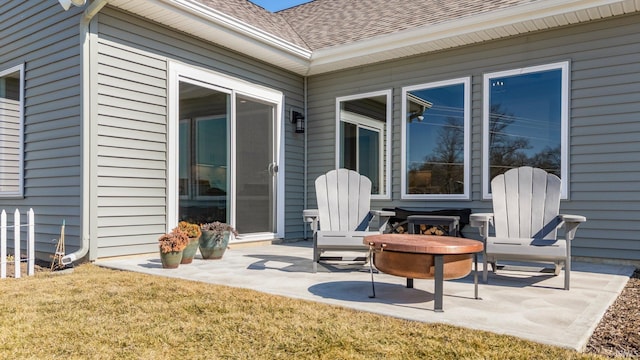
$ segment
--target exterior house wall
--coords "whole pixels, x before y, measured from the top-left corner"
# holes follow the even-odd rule
[[[393,89],[392,176],[391,200],[374,200],[375,208],[402,206],[437,208],[472,208],[474,212],[491,211],[491,201],[482,200],[482,77],[484,73],[570,60],[570,199],[562,202],[562,212],[584,215],[590,220],[580,228],[574,246],[574,256],[635,260],[640,260],[640,243],[637,239],[640,214],[640,119],[640,40],[640,15],[631,15],[470,46],[309,77],[306,87],[303,77],[106,6],[92,21],[90,83],[92,117],[82,122],[80,22],[82,8],[72,7],[65,13],[56,1],[9,1],[0,2],[0,71],[24,64],[24,196],[20,198],[0,198],[0,208],[25,212],[32,207],[36,214],[36,250],[44,260],[53,252],[64,219],[68,252],[78,250],[83,232],[91,235],[91,258],[157,250],[156,238],[166,228],[167,111],[168,61],[174,60],[223,73],[284,92],[284,151],[286,155],[285,233],[288,240],[304,237],[301,211],[304,205],[305,150],[303,137],[308,136],[307,194],[310,209],[315,201],[313,182],[317,176],[335,167],[335,98],[388,89]],[[472,169],[471,201],[400,200],[401,164],[401,87],[466,76],[472,76]],[[302,111],[305,87],[309,97],[306,134],[295,134],[288,120],[291,107]],[[82,157],[90,157],[89,209],[82,209]],[[90,227],[82,231],[83,213],[88,214]],[[91,152],[82,155],[83,141],[89,141]],[[90,127],[90,138],[82,139],[83,127]],[[476,232],[467,228],[467,236]]]
[[[55,239],[59,238],[61,224],[65,221],[65,238],[71,249],[80,243],[81,211],[81,108],[79,100],[80,88],[79,8],[64,13],[57,1],[1,1],[0,6],[0,70],[24,64],[24,196],[20,198],[0,198],[0,208],[7,210],[10,225],[13,218],[12,213],[17,207],[23,215],[32,207],[36,216],[36,257],[48,260],[56,245]],[[21,221],[26,222],[26,214]]]
[[[96,144],[92,157],[96,162],[94,179],[97,185],[97,202],[92,208],[96,240],[91,257],[98,257],[157,251],[157,237],[166,230],[167,154],[169,62],[173,60],[222,73],[281,91],[285,94],[285,130],[283,134],[285,145],[286,202],[285,229],[286,237],[301,237],[303,225],[300,220],[303,200],[303,137],[293,132],[288,120],[290,107],[303,108],[303,78],[235,53],[107,7],[97,15],[97,69],[91,73],[97,86],[97,116],[93,121]]]
[[[375,200],[372,205],[376,208],[400,206],[432,208],[471,208],[475,212],[491,212],[491,201],[482,200],[482,80],[485,73],[570,60],[570,97],[569,200],[562,201],[561,212],[584,215],[589,219],[580,228],[573,246],[573,256],[633,260],[640,260],[640,242],[638,238],[640,211],[640,132],[640,41],[640,15],[629,15],[587,24],[572,26],[471,46],[315,76],[309,77],[308,108],[308,193],[310,209],[315,203],[313,179],[335,166],[335,98],[393,88],[392,200]],[[401,200],[401,127],[402,87],[467,76],[472,76],[472,91],[471,200]],[[467,228],[465,234],[474,237],[476,229]]]

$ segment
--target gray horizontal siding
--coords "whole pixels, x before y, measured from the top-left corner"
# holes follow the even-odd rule
[[[640,15],[631,15],[606,20],[471,46],[315,76],[309,78],[309,112],[308,116],[309,156],[307,188],[310,206],[316,202],[312,184],[315,178],[335,166],[335,97],[393,88],[393,108],[392,199],[388,201],[373,201],[375,208],[400,206],[433,208],[472,208],[474,212],[491,211],[491,202],[482,200],[482,77],[484,73],[569,60],[571,72],[570,200],[562,202],[562,212],[586,215],[589,220],[579,228],[573,251],[574,256],[640,260],[640,241],[637,236],[640,211],[640,92]],[[454,78],[472,76],[472,199],[467,201],[400,200],[401,88],[406,86]],[[473,231],[467,230],[468,235],[475,236]]]
[[[257,60],[244,57],[216,46],[107,7],[99,15],[99,55],[97,81],[99,88],[97,128],[97,234],[97,257],[157,251],[157,237],[166,230],[167,140],[167,111],[168,61],[175,60],[210,69],[283,91],[286,97],[285,115],[288,120],[290,106],[302,109],[302,80],[299,76],[269,66]],[[285,160],[287,179],[287,203],[285,227],[287,238],[302,238],[303,224],[298,220],[303,206],[303,136],[293,134],[288,122],[284,133],[286,153],[292,155]]]
[[[97,223],[96,234],[98,257],[131,254],[130,246],[153,245],[159,234],[166,230],[167,108],[167,62],[131,48],[100,39],[98,50],[98,101],[96,169]]]
[[[55,248],[63,219],[66,223],[65,236],[67,252],[75,251],[80,245],[81,212],[80,207],[80,116],[79,21],[77,16],[81,10],[76,8],[64,13],[56,1],[29,1],[12,0],[0,2],[0,70],[20,64],[25,64],[24,151],[24,199],[0,199],[0,207],[11,213],[18,207],[24,214],[30,207],[35,211],[36,252],[38,257],[48,261]]]

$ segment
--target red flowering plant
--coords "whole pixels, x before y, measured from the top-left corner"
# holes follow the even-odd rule
[[[170,232],[162,235],[158,238],[160,250],[163,253],[175,252],[182,251],[187,246],[189,242],[189,238],[187,233],[183,231],[178,227],[176,227]]]

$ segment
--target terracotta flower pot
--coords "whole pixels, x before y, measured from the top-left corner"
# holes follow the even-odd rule
[[[178,268],[179,265],[182,259],[183,253],[183,251],[173,251],[175,252],[160,253],[161,260],[162,264],[162,267],[168,269],[173,269]]]
[[[183,251],[182,259],[180,263],[183,264],[191,264],[195,255],[198,250],[199,246],[200,237],[196,237],[198,238],[189,238],[189,243],[185,249]]]
[[[229,242],[230,236],[230,232],[226,231],[222,234],[212,231],[203,230],[202,235],[200,239],[200,243],[199,248],[203,259],[221,259],[223,255],[227,248]]]

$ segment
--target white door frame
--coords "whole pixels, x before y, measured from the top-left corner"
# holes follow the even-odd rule
[[[224,92],[231,95],[231,167],[235,170],[236,152],[234,137],[236,124],[235,113],[235,96],[239,94],[266,101],[273,104],[275,108],[275,124],[276,132],[274,141],[279,170],[276,175],[276,207],[275,212],[276,232],[272,234],[258,234],[254,236],[242,236],[234,241],[240,242],[244,241],[265,240],[284,237],[284,185],[285,181],[284,144],[282,140],[284,111],[283,109],[284,97],[282,92],[210,70],[196,67],[176,62],[169,62],[168,98],[167,159],[167,231],[176,226],[178,221],[179,202],[178,179],[179,126],[179,81],[186,81],[193,84]],[[229,222],[235,226],[235,196],[231,195],[230,204],[231,209]],[[231,174],[230,194],[235,194],[236,175],[234,170]]]

